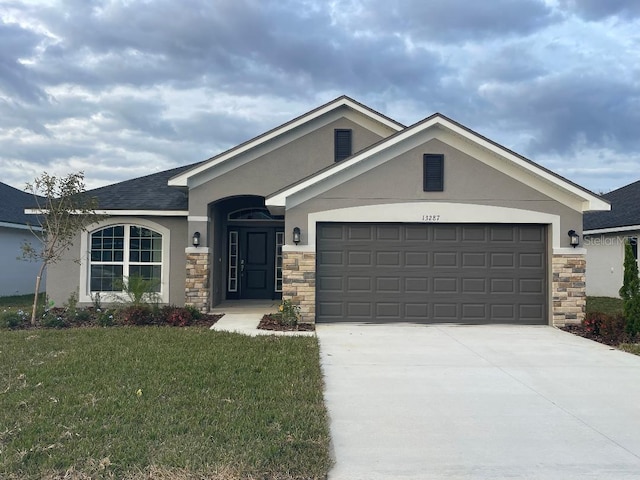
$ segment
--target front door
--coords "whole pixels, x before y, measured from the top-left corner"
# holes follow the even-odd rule
[[[275,227],[234,227],[229,229],[229,243],[228,247],[229,257],[229,270],[227,298],[246,299],[274,299],[281,295],[281,283],[277,280],[281,270],[281,247],[282,229]]]

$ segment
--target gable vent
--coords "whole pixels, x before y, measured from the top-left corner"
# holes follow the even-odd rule
[[[425,154],[423,158],[424,180],[423,189],[425,192],[432,191],[443,191],[444,183],[443,175],[444,173],[444,155],[440,154]]]
[[[335,129],[335,162],[341,161],[348,157],[352,154],[352,129]]]

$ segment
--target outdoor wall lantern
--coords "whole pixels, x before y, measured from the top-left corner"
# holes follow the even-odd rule
[[[576,230],[570,230],[569,229],[568,234],[570,238],[570,245],[574,248],[578,246],[579,244],[580,239],[579,235],[574,231]]]
[[[200,243],[200,232],[196,231],[193,235],[192,239],[192,243],[194,247],[198,247]]]
[[[293,232],[293,241],[296,245],[299,244],[299,243],[301,239],[301,231],[299,227],[294,227]]]

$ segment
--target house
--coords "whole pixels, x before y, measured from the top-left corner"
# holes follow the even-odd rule
[[[593,212],[585,214],[583,223],[584,245],[587,251],[587,295],[599,296],[619,297],[619,290],[623,284],[625,242],[630,241],[637,260],[637,241],[640,234],[640,206],[637,201],[640,197],[640,180],[601,196],[611,203],[611,211]]]
[[[34,222],[34,218],[24,213],[25,209],[34,205],[34,199],[33,195],[0,182],[0,296],[19,295],[33,293],[35,289],[35,283],[40,265],[19,259],[22,255],[21,246],[24,241],[38,242],[29,229],[29,224]]]
[[[242,144],[202,162],[93,190],[105,219],[78,237],[69,259],[49,270],[47,293],[58,302],[77,288],[81,302],[89,303],[97,291],[104,301],[116,288],[114,280],[133,275],[158,279],[158,294],[165,303],[194,305],[204,311],[229,299],[289,299],[300,306],[303,322],[424,322],[562,324],[581,320],[585,301],[585,250],[570,244],[569,231],[581,233],[583,212],[609,209],[609,204],[598,196],[438,113],[407,127],[346,96],[342,96]]]

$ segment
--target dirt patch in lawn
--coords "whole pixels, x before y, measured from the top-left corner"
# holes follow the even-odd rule
[[[288,325],[282,322],[282,321],[279,317],[267,314],[263,316],[258,326],[258,329],[274,331],[315,331],[315,325],[308,323],[301,323],[294,325]]]

